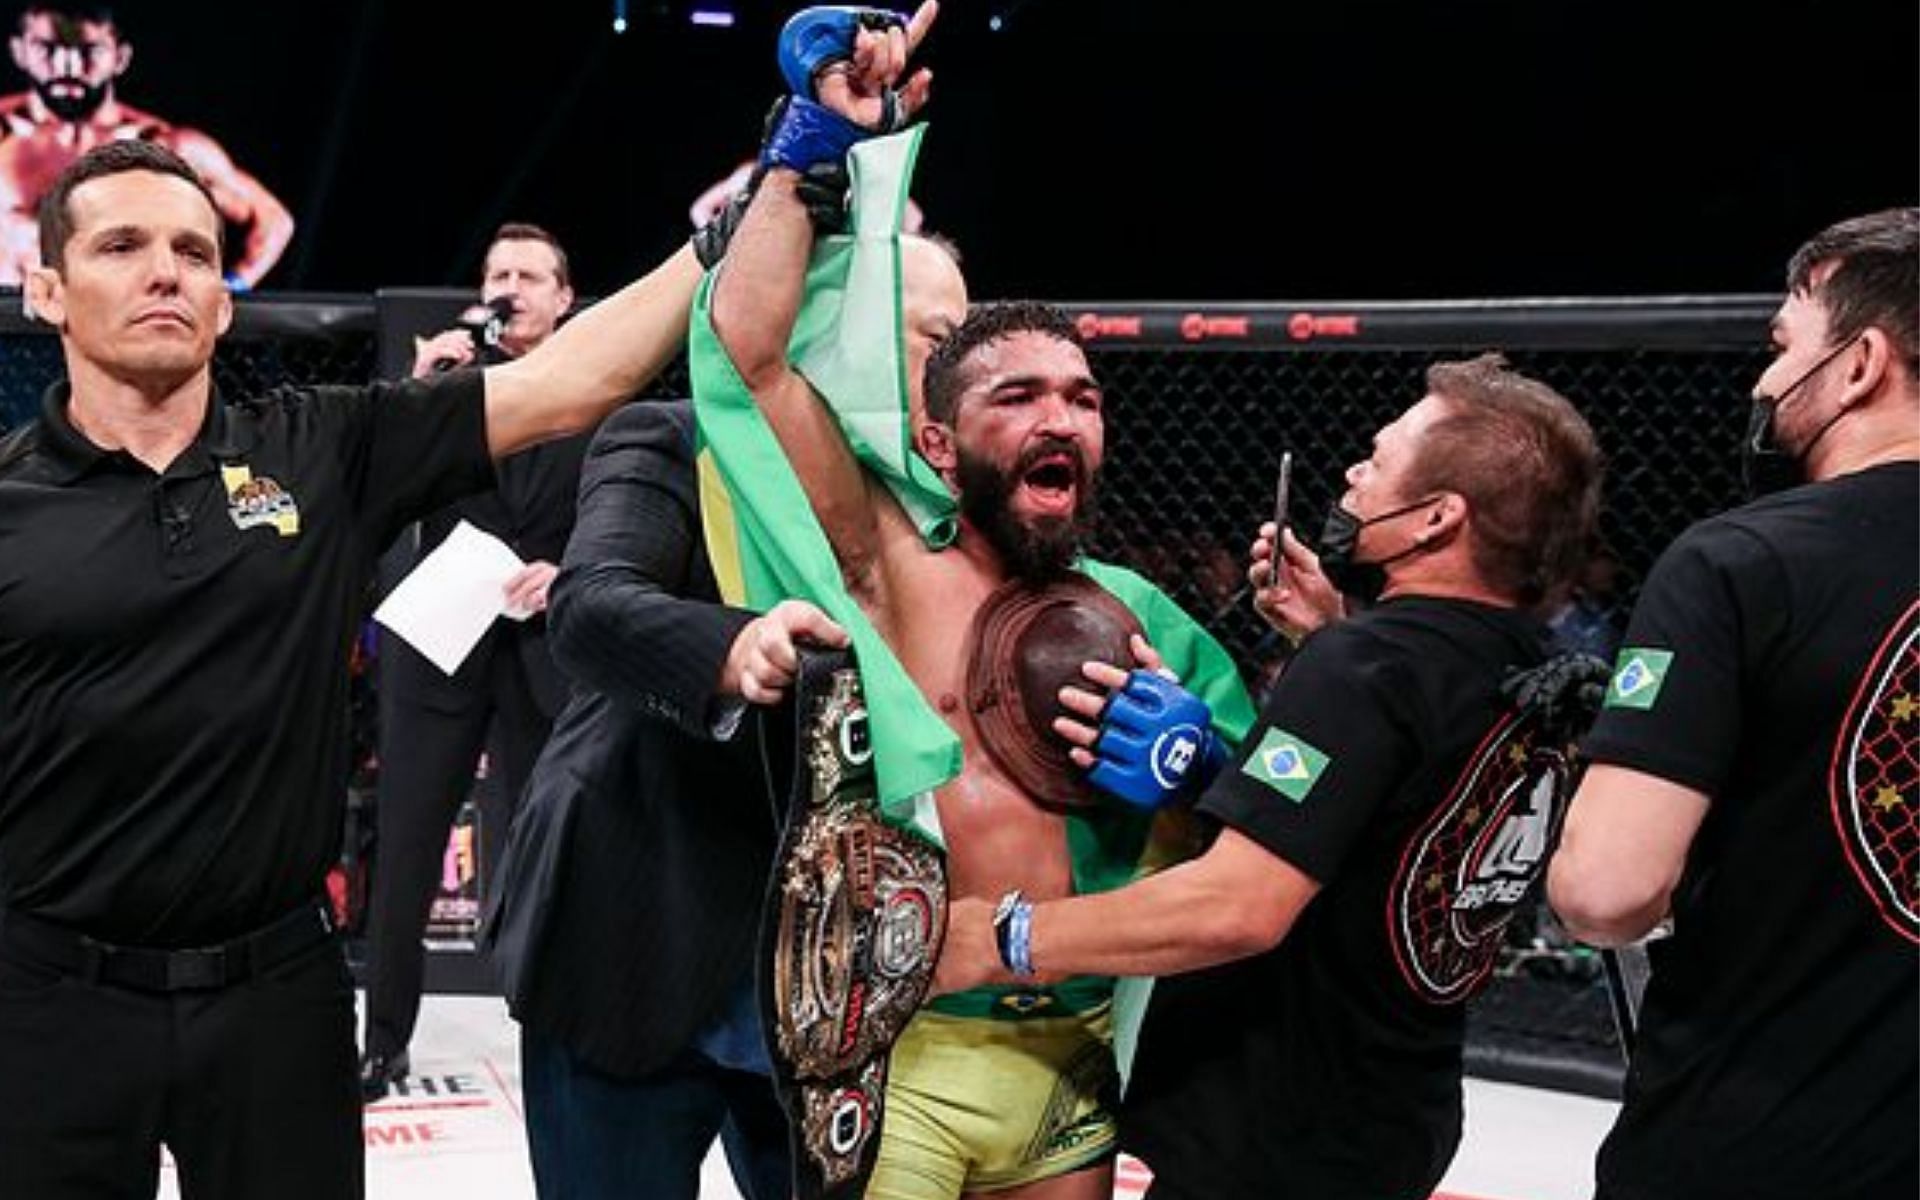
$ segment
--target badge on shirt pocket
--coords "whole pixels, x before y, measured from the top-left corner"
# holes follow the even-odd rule
[[[263,525],[271,526],[283,537],[293,537],[299,533],[299,510],[294,496],[269,476],[255,477],[249,467],[243,464],[221,465],[222,480],[227,496],[229,515],[238,529],[244,530]]]

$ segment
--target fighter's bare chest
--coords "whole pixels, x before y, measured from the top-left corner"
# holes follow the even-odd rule
[[[76,131],[56,131],[31,127],[16,129],[9,120],[8,136],[0,139],[0,182],[6,185],[4,190],[14,192],[23,197],[36,197],[45,193],[64,169],[82,155],[111,138],[101,131],[83,127]]]
[[[895,580],[887,613],[878,625],[904,667],[940,716],[964,734],[964,701],[974,619],[997,583],[977,571],[954,570],[948,563],[931,563]]]

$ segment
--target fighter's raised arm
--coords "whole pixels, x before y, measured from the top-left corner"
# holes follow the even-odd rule
[[[688,245],[644,276],[570,320],[534,351],[509,363],[485,368],[487,447],[496,459],[547,439],[592,428],[618,405],[629,400],[680,352],[686,340],[689,309],[702,269]]]
[[[819,10],[823,19],[783,37],[781,65],[796,93],[780,101],[761,152],[757,192],[740,224],[715,283],[712,305],[713,327],[732,364],[781,443],[856,594],[872,588],[879,537],[878,512],[885,495],[861,469],[831,413],[788,359],[788,346],[800,308],[814,232],[798,188],[809,169],[838,168],[850,147],[867,136],[896,129],[923,106],[929,94],[931,73],[918,69],[900,89],[895,87],[938,11],[934,0],[926,0],[909,20],[879,10]]]

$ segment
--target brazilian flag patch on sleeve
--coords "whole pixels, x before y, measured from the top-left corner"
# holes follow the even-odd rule
[[[1298,804],[1304,802],[1330,762],[1329,757],[1302,738],[1278,728],[1270,728],[1265,733],[1258,746],[1242,765],[1243,772]]]
[[[1638,647],[1625,647],[1619,651],[1614,672],[1608,687],[1603,707],[1650,710],[1657,700],[1674,657],[1671,651]]]

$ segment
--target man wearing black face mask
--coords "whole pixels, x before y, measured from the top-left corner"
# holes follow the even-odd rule
[[[1772,322],[1777,357],[1755,386],[1755,405],[1772,418],[1771,440],[1808,483],[1694,525],[1657,562],[1638,601],[1599,720],[1584,747],[1591,760],[1550,870],[1550,899],[1571,931],[1600,946],[1634,941],[1670,915],[1674,933],[1650,946],[1653,969],[1621,1116],[1598,1156],[1598,1196],[1852,1200],[1920,1194],[1920,992],[1916,806],[1920,806],[1920,246],[1920,209],[1906,208],[1843,221],[1813,237],[1790,260],[1787,297]]]
[[[1426,396],[1375,435],[1373,456],[1352,468],[1321,559],[1380,570],[1379,604],[1307,637],[1272,692],[1235,765],[1215,778],[1196,805],[1218,834],[1202,856],[1116,891],[1033,904],[1021,952],[1010,965],[975,900],[952,905],[937,987],[958,988],[1016,973],[1159,975],[1122,1116],[1122,1144],[1153,1168],[1155,1197],[1285,1196],[1425,1200],[1446,1170],[1460,1138],[1463,1005],[1489,971],[1503,929],[1543,865],[1555,815],[1555,732],[1512,710],[1500,695],[1507,670],[1541,662],[1543,630],[1533,609],[1573,569],[1597,511],[1599,458],[1590,427],[1561,396],[1490,357],[1432,367]],[[1090,722],[1100,719],[1102,697],[1070,691],[1062,700]],[[1134,686],[1122,672],[1090,664],[1086,675],[1108,689]],[[1105,741],[1079,737],[1091,757],[1107,758]]]
[[[1742,444],[1742,477],[1748,500],[1790,488],[1805,481],[1803,463],[1808,454],[1846,411],[1836,406],[1793,453],[1780,446],[1777,436],[1780,409],[1799,396],[1809,394],[1804,390],[1831,364],[1854,345],[1858,338],[1848,338],[1832,348],[1774,396],[1757,386],[1751,405],[1748,430]]]
[[[1347,616],[1350,598],[1366,606],[1378,602],[1388,583],[1388,563],[1418,552],[1421,544],[1412,541],[1386,558],[1360,558],[1359,542],[1365,528],[1391,523],[1429,506],[1430,497],[1364,518],[1337,501],[1328,512],[1315,548],[1301,541],[1290,529],[1281,533],[1272,522],[1264,523],[1249,552],[1248,578],[1256,612],[1296,644],[1307,634]],[[1349,479],[1362,468],[1362,464],[1349,469]],[[1282,560],[1276,570],[1276,551]]]

